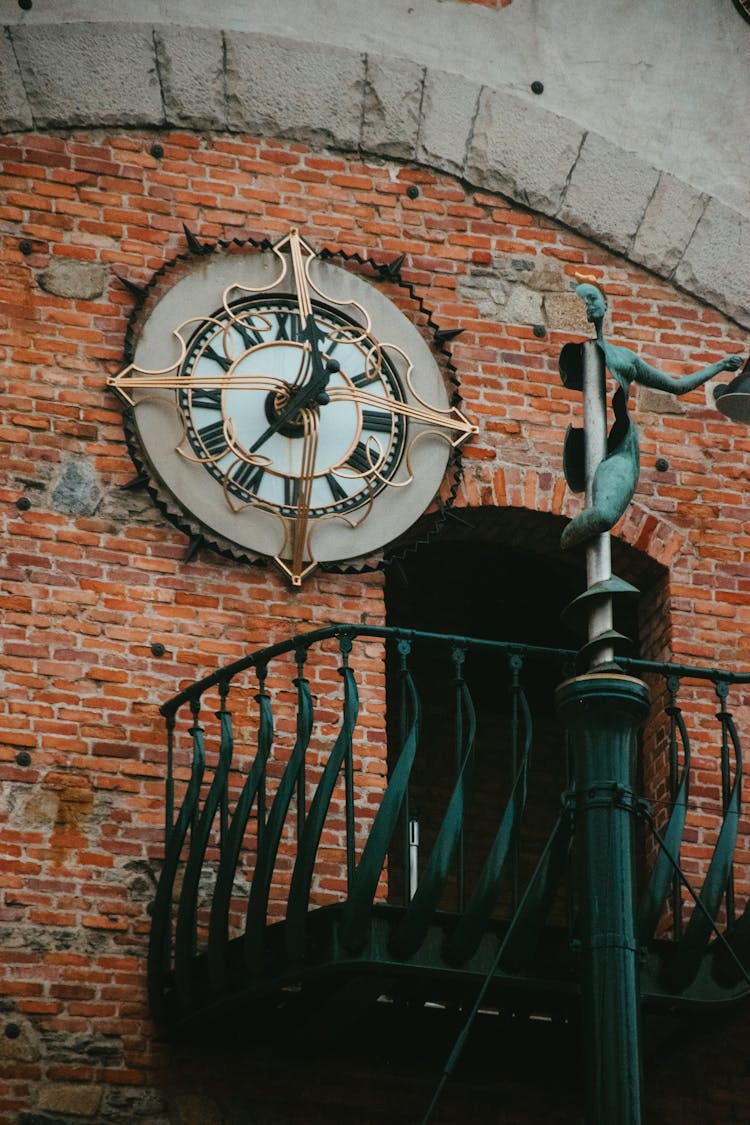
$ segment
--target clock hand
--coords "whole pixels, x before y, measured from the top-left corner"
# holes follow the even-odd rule
[[[179,390],[203,390],[232,388],[242,390],[277,391],[287,385],[282,379],[271,375],[259,375],[239,372],[215,374],[194,374],[189,376],[174,374],[171,370],[164,372],[154,372],[146,371],[136,375],[131,372],[140,370],[132,365],[116,375],[108,377],[106,385],[115,390],[126,403],[131,406],[136,405],[128,390],[174,389]]]
[[[387,411],[439,429],[450,431],[457,436],[449,438],[450,444],[457,448],[478,431],[478,427],[469,422],[455,406],[445,410],[429,407],[423,404],[412,404],[372,393],[362,389],[346,386],[332,388],[328,396],[330,401],[354,402],[359,405],[373,407],[381,411]]]
[[[303,576],[315,563],[311,560],[311,566],[304,567],[305,555],[308,543],[309,517],[318,441],[319,415],[314,409],[305,409],[302,413],[302,421],[304,429],[303,447],[296,510],[292,531],[291,560],[289,571],[294,586],[300,586]]]
[[[330,376],[339,370],[340,366],[336,360],[330,360],[323,368],[321,356],[313,351],[313,365],[315,369],[312,378],[290,400],[286,406],[249,449],[249,453],[254,453],[274,434],[290,421],[295,420],[296,416],[314,399],[322,406],[330,400],[326,390]]]

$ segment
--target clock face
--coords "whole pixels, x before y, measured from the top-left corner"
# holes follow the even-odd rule
[[[443,378],[431,351],[416,327],[381,291],[354,274],[319,260],[294,230],[268,252],[210,258],[175,284],[156,305],[142,328],[132,364],[108,381],[130,409],[141,456],[160,491],[166,490],[168,515],[176,502],[182,515],[174,521],[241,555],[270,555],[297,586],[318,563],[344,562],[374,552],[406,531],[428,506],[438,490],[452,452],[476,430],[449,401]]]
[[[186,386],[178,392],[179,407],[187,423],[187,439],[194,454],[239,503],[262,505],[289,519],[296,518],[301,478],[304,474],[305,434],[302,422],[292,418],[267,437],[254,455],[253,448],[289,402],[290,390],[312,365],[295,297],[272,298],[260,297],[238,301],[227,310],[218,309],[190,341],[182,368]],[[317,445],[310,486],[308,520],[352,512],[371,503],[397,470],[404,449],[405,419],[397,410],[405,401],[397,371],[384,355],[378,356],[377,344],[352,320],[318,302],[312,302],[313,328],[323,355],[340,365],[327,379],[328,404],[317,404]],[[231,375],[224,388],[205,389],[204,381],[222,370]],[[226,351],[239,357],[232,363]],[[363,402],[357,392],[367,393]]]

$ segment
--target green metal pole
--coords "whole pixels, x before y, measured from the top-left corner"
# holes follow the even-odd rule
[[[624,675],[601,673],[582,676],[563,683],[557,690],[558,713],[569,732],[573,754],[576,819],[576,853],[582,969],[581,981],[584,1066],[587,1072],[589,1125],[641,1125],[641,1062],[639,1020],[639,952],[636,940],[634,898],[634,790],[637,732],[648,710],[648,689],[642,681]]]

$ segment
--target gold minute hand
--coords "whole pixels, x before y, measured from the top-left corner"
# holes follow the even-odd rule
[[[420,403],[409,403],[369,392],[363,389],[345,386],[330,389],[328,393],[331,402],[340,401],[353,402],[359,405],[372,407],[399,415],[438,429],[450,431],[452,436],[446,439],[456,449],[472,436],[478,433],[478,427],[472,423],[454,406],[444,410]]]

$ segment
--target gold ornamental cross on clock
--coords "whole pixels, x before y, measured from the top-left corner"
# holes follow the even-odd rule
[[[107,381],[128,407],[142,461],[160,489],[180,507],[184,525],[236,554],[271,557],[297,587],[319,563],[338,564],[372,554],[405,533],[435,498],[452,454],[478,430],[450,400],[437,360],[416,326],[378,288],[355,273],[321,260],[295,228],[264,253],[214,255],[180,280],[159,300],[142,328],[132,363]]]

